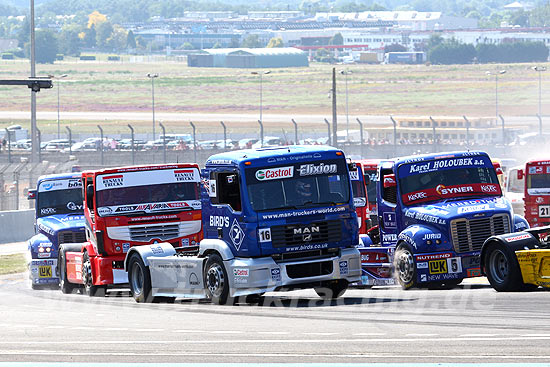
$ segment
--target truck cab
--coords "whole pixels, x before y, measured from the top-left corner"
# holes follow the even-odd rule
[[[513,214],[510,203],[503,197],[494,167],[486,152],[453,152],[407,157],[381,162],[378,169],[378,196],[379,246],[387,249],[393,263],[394,275],[404,289],[422,285],[443,285],[452,286],[460,283],[464,278],[480,276],[480,251],[486,238],[528,228],[524,218]],[[363,241],[367,251],[381,251],[372,247],[372,241]]]
[[[125,285],[128,281],[124,266],[125,255],[131,247],[165,242],[174,248],[190,252],[196,251],[202,235],[200,192],[200,173],[197,164],[166,164],[160,165],[123,167],[81,172],[81,180],[84,196],[84,211],[87,242],[79,246],[63,246],[59,253],[60,274],[62,291],[68,293],[78,286],[84,286],[85,292],[90,295],[104,295],[107,287]]]
[[[203,188],[202,192],[203,228],[204,238],[200,243],[198,255],[191,257],[179,257],[162,243],[159,248],[152,246],[131,248],[124,268],[129,272],[130,286],[137,302],[149,301],[157,297],[176,297],[207,298],[220,305],[238,297],[264,293],[281,289],[314,288],[321,296],[335,298],[345,291],[349,283],[357,281],[360,275],[359,253],[355,248],[358,243],[358,225],[353,200],[347,162],[342,151],[329,147],[292,146],[256,149],[220,153],[209,158],[202,173]]]
[[[64,173],[38,177],[36,189],[30,190],[28,198],[36,201],[35,210],[35,228],[36,234],[28,240],[28,249],[27,256],[31,286],[34,290],[44,286],[57,286],[59,282],[58,275],[56,271],[59,245],[67,243],[82,243],[86,241],[84,226],[82,187],[79,174]]]
[[[550,160],[542,159],[533,159],[526,162],[525,167],[517,170],[517,180],[523,182],[523,197],[525,217],[532,227],[537,227],[550,225]]]
[[[357,162],[361,164],[365,180],[367,195],[367,211],[368,219],[370,219],[370,223],[367,221],[365,229],[366,231],[378,224],[377,211],[377,198],[376,194],[377,186],[376,182],[377,180],[377,170],[380,159],[364,159]]]
[[[371,227],[371,222],[369,216],[370,212],[368,206],[367,195],[366,190],[369,177],[364,175],[361,163],[353,162],[355,165],[354,169],[350,170],[350,179],[352,187],[352,191],[353,199],[358,221],[359,231],[360,234],[366,234],[367,230]]]

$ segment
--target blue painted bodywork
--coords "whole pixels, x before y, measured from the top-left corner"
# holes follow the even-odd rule
[[[41,194],[38,189],[43,182],[52,182],[71,179],[80,180],[80,173],[67,173],[65,174],[57,174],[42,176],[37,180],[36,199],[35,230],[36,234],[28,240],[28,254],[29,276],[34,286],[35,285],[58,284],[57,263],[59,243],[59,234],[63,232],[72,232],[71,238],[85,238],[84,230],[84,219],[82,203],[75,203],[80,206],[76,208],[71,213],[63,214],[39,215],[38,201]],[[49,268],[50,274],[46,273],[40,273],[44,267]],[[39,251],[42,247],[43,251]]]
[[[346,161],[342,151],[331,147],[289,146],[291,147],[271,148],[220,153],[209,158],[202,173],[203,189],[201,194],[204,239],[221,239],[226,242],[235,257],[257,257],[304,251],[355,247],[358,243],[358,226]],[[280,167],[294,167],[294,172],[297,176],[300,168],[312,164],[318,167],[328,162],[335,162],[346,178],[350,194],[346,202],[328,203],[318,206],[255,211],[252,203],[258,198],[251,198],[248,188],[247,177],[251,180],[259,171],[273,169]],[[341,237],[335,241],[320,241],[311,240],[291,246],[274,246],[271,240],[271,234],[267,235],[265,231],[273,231],[275,227],[283,228],[294,226],[300,230],[308,229],[312,224],[332,221],[340,226]],[[234,208],[226,204],[216,204],[212,202],[212,195],[218,189],[214,187],[216,174],[227,174],[233,172],[240,186],[242,208]],[[277,200],[281,198],[266,198],[264,200]]]
[[[432,171],[447,168],[438,168],[432,162],[453,159],[463,159],[467,161],[473,157],[480,167],[489,168],[493,165],[485,152],[453,152],[409,157],[380,162],[377,175],[394,174],[397,182],[397,200],[394,204],[383,199],[383,178],[378,181],[377,199],[380,228],[380,244],[375,245],[368,236],[362,236],[362,245],[361,252],[376,251],[386,251],[391,256],[398,245],[408,246],[413,252],[418,283],[433,282],[443,282],[447,280],[467,278],[481,275],[479,261],[480,250],[457,252],[452,239],[452,223],[457,220],[465,219],[471,221],[501,215],[506,217],[510,225],[507,231],[519,231],[529,227],[524,218],[513,214],[510,202],[500,194],[485,194],[453,197],[425,203],[409,203],[405,205],[402,198],[400,179],[409,173],[402,169],[406,164],[407,170],[412,171],[410,164],[415,163],[419,167],[432,163]],[[379,278],[371,274],[363,274],[367,282],[374,284]]]

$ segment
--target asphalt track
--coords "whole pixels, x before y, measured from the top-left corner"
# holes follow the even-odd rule
[[[64,295],[58,290],[31,291],[24,274],[0,277],[0,362],[31,362],[22,366],[66,362],[72,365],[85,365],[89,363],[107,363],[113,366],[123,363],[289,363],[421,363],[447,363],[450,367],[462,363],[512,363],[549,365],[550,357],[548,345],[550,341],[550,292],[496,293],[482,277],[453,290],[417,290],[403,291],[396,287],[359,290],[350,290],[338,301],[321,301],[312,290],[268,294],[262,305],[217,306],[204,302],[177,300],[175,304],[137,304],[123,291],[112,292],[105,298],[92,298],[79,294]]]

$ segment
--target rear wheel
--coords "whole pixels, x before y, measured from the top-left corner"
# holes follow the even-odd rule
[[[314,288],[316,292],[321,298],[326,299],[336,299],[340,297],[344,294],[348,287],[348,282],[345,280],[339,279],[341,280],[332,281],[325,283],[322,287],[318,287]]]
[[[221,305],[226,304],[233,304],[233,299],[229,295],[229,280],[222,258],[217,254],[211,254],[206,262],[204,277],[205,284],[208,297],[213,303]]]
[[[66,263],[65,248],[59,248],[58,261],[58,270],[59,282],[61,291],[65,294],[70,294],[78,286],[69,282],[67,279]]]
[[[418,286],[416,270],[413,253],[409,246],[402,244],[398,246],[398,247],[395,253],[394,261],[394,265],[397,278],[399,283],[403,289],[408,289]]]
[[[84,290],[87,295],[91,297],[104,297],[106,293],[106,286],[98,285],[93,285],[93,279],[91,263],[89,256],[86,250],[83,255],[82,264],[82,277],[84,286]]]
[[[522,289],[523,283],[520,268],[514,253],[509,248],[502,244],[497,242],[493,242],[488,247],[487,252],[485,255],[485,271],[488,279],[492,287],[499,292],[506,291],[518,291]]]

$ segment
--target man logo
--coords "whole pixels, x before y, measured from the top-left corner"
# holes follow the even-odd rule
[[[304,241],[308,242],[312,240],[312,235],[310,234],[304,234],[303,237],[303,241]]]

